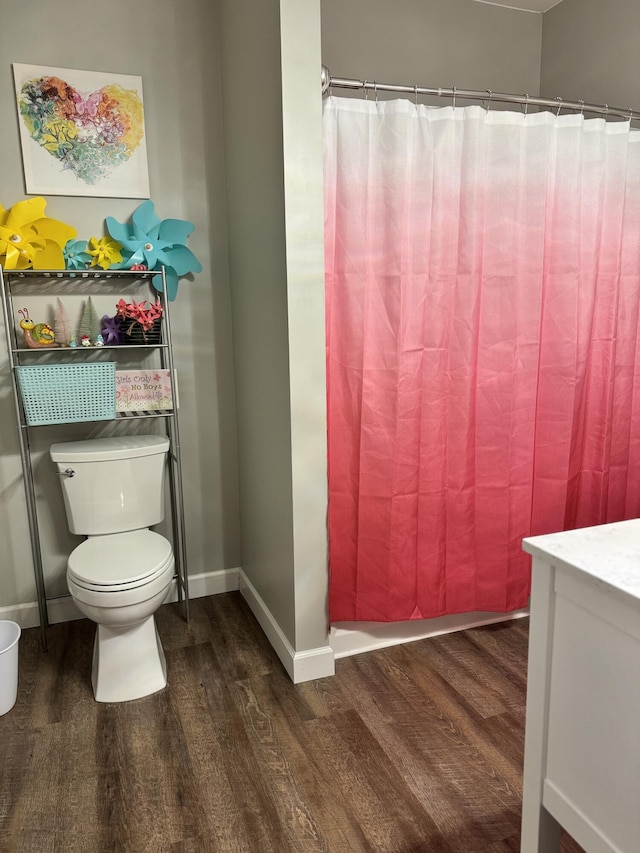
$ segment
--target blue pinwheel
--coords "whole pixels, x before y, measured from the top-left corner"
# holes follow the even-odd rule
[[[132,215],[130,225],[120,223],[112,217],[107,217],[105,221],[109,234],[122,245],[122,262],[112,265],[111,269],[130,269],[133,265],[144,264],[149,271],[164,268],[168,300],[173,301],[176,297],[179,277],[191,272],[200,272],[203,268],[194,254],[186,245],[186,240],[194,229],[193,223],[183,220],[172,219],[160,220],[155,213],[154,204],[150,199],[139,205]],[[162,292],[162,275],[153,276],[152,282],[156,290]]]
[[[92,256],[87,251],[87,240],[78,240],[74,239],[67,241],[63,249],[63,254],[65,262],[65,268],[77,270],[86,268],[87,264],[92,260]]]

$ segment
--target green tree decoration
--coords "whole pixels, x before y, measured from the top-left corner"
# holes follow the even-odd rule
[[[55,314],[54,329],[56,342],[64,346],[68,346],[73,336],[73,331],[69,324],[65,308],[58,296]]]
[[[84,335],[89,337],[93,343],[100,332],[101,323],[91,298],[89,297],[84,309],[78,331],[78,336],[81,340]]]

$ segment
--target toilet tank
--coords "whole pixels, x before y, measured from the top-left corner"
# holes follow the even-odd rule
[[[164,465],[170,442],[166,436],[148,435],[129,435],[53,444],[50,449],[51,459],[56,463],[62,487],[69,528],[73,534],[96,535],[123,532],[147,527],[159,523],[164,518]]]

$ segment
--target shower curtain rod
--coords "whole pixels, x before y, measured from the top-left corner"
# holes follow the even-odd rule
[[[640,112],[630,108],[626,109],[617,107],[587,103],[581,100],[575,101],[568,101],[560,97],[553,99],[542,98],[528,95],[518,95],[498,92],[462,89],[456,87],[446,88],[432,88],[384,83],[374,81],[332,77],[327,66],[322,66],[321,77],[323,95],[330,87],[360,90],[358,89],[411,94],[415,96],[422,95],[451,98],[455,106],[455,98],[488,101],[496,101],[508,103],[555,108],[558,115],[562,109],[601,114],[607,116],[619,116],[630,120],[640,120]]]

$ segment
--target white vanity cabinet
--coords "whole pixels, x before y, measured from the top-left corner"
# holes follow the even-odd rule
[[[627,521],[524,539],[523,548],[533,556],[521,853],[557,853],[562,827],[589,853],[640,853],[640,519]]]

